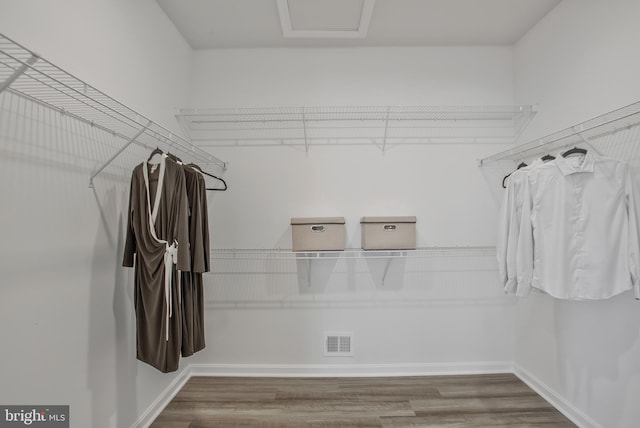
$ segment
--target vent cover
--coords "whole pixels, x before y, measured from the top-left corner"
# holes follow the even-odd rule
[[[324,356],[353,356],[353,346],[352,333],[325,333],[324,346]]]

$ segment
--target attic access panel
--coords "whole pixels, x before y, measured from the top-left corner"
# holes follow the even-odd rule
[[[278,10],[282,32],[284,38],[366,38],[376,0],[326,0],[322,2],[303,0],[277,0]]]

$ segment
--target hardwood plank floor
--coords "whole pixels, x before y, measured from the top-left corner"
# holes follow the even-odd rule
[[[492,374],[487,375],[359,378],[261,378],[239,377],[192,377],[152,424],[150,428],[261,427],[290,427],[319,428],[348,427],[377,428],[426,427],[466,428],[543,427],[552,428],[576,426],[515,376],[511,374]]]

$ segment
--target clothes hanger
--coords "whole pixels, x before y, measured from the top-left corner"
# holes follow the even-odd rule
[[[167,153],[167,157],[171,159],[180,164],[183,164],[182,160],[180,158],[173,154],[169,152]]]
[[[157,147],[150,153],[148,160],[147,159],[148,164],[152,162],[152,158],[157,155],[163,156],[164,154],[164,152]]]
[[[154,155],[159,154],[161,155],[165,153],[157,147],[150,153],[148,160],[149,162]]]
[[[582,148],[575,147],[571,149],[563,153],[562,152],[562,157],[566,157],[573,154],[580,154],[585,155],[587,154],[587,150]]]
[[[506,188],[506,182],[507,178],[514,172],[511,172],[504,177],[502,181],[502,187],[505,188]],[[517,166],[516,170],[520,169],[527,166],[528,165],[524,162],[522,162]]]
[[[213,178],[223,183],[224,188],[206,188],[206,190],[215,191],[226,191],[228,187],[227,188],[227,183],[221,178],[208,173],[203,171],[198,165],[191,163],[186,166],[188,166],[196,170],[202,174]]]

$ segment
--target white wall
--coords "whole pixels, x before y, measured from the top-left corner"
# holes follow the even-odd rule
[[[183,106],[188,83],[184,77],[188,72],[191,50],[174,26],[153,0],[129,2],[122,0],[109,1],[101,0],[66,0],[55,2],[36,0],[19,1],[8,0],[2,2],[0,21],[2,33],[121,102],[165,127],[175,128],[174,109]]]
[[[226,262],[213,260],[217,274],[207,276],[207,348],[193,360],[223,371],[227,364],[244,364],[259,372],[276,363],[308,371],[311,364],[331,372],[337,364],[347,364],[355,374],[365,365],[378,365],[377,371],[411,370],[427,372],[445,367],[488,369],[513,358],[513,336],[511,319],[513,303],[497,288],[494,255],[475,255],[467,258],[441,257],[392,261],[386,283],[382,285],[383,261],[312,261],[310,285],[305,262],[273,261]],[[418,246],[481,246],[494,244],[498,185],[485,177],[475,160],[505,147],[494,145],[438,145],[396,146],[384,154],[376,146],[340,147],[311,147],[308,153],[288,147],[251,147],[215,149],[217,155],[229,161],[229,192],[210,194],[212,245],[217,248],[291,248],[290,217],[345,216],[347,223],[348,247],[359,248],[361,215],[417,215]],[[196,51],[194,55],[190,107],[412,105],[513,105],[512,51],[508,47],[476,48],[264,49]],[[329,358],[322,355],[322,338],[325,331],[353,331],[357,351],[353,358]]]
[[[614,109],[636,102],[640,91],[637,73],[640,60],[632,53],[636,47],[637,29],[633,24],[633,16],[639,3],[632,0],[617,0],[608,2],[565,0],[515,45],[516,102],[538,103],[539,113],[523,135],[522,142],[576,124]]]
[[[191,89],[191,107],[303,106],[399,105],[511,105],[513,101],[512,55],[509,47],[492,47],[470,48],[462,47],[434,48],[385,48],[237,49],[205,51],[195,51]]]
[[[516,102],[525,104],[538,103],[541,110],[523,139],[534,138],[578,123],[617,108],[636,102],[640,99],[640,58],[636,55],[640,33],[637,21],[640,11],[640,2],[619,0],[609,2],[565,0],[515,46]],[[557,301],[543,295],[537,295],[519,302],[517,312],[517,346],[516,363],[581,411],[602,427],[636,427],[640,418],[640,410],[637,404],[640,394],[640,308],[630,292],[607,301],[586,303]],[[620,136],[619,142],[603,145],[603,154],[623,158],[637,152],[638,130],[628,138]]]
[[[0,251],[2,287],[0,293],[0,336],[3,344],[0,359],[0,404],[70,404],[71,427],[130,427],[176,376],[163,374],[135,360],[132,270],[121,268],[123,225],[122,212],[127,209],[128,177],[107,178],[108,174],[97,177],[95,191],[88,188],[90,171],[114,153],[118,143],[93,130],[6,93],[0,96],[0,210],[4,244]],[[186,103],[190,49],[154,1],[72,0],[61,1],[11,0],[0,3],[0,31],[164,126],[174,127],[173,108]],[[125,156],[115,163],[128,168],[143,159],[145,152]]]

